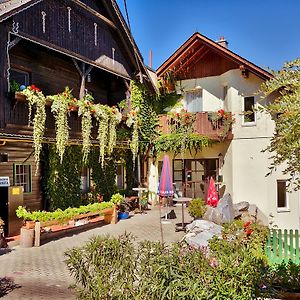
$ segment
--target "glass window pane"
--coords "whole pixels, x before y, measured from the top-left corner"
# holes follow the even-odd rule
[[[173,180],[177,181],[181,181],[182,179],[182,171],[174,171],[174,179]]]
[[[277,207],[287,207],[286,198],[286,181],[277,181]]]
[[[173,166],[174,170],[182,170],[182,160],[173,160]]]
[[[245,113],[244,118],[244,122],[254,122],[255,120],[255,114],[253,110],[254,108],[254,97],[245,97],[244,100],[244,111]]]

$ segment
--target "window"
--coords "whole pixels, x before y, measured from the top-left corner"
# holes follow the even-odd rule
[[[19,85],[23,85],[28,86],[29,84],[29,73],[27,72],[15,69],[11,69],[10,72],[10,82],[14,81]]]
[[[254,109],[255,101],[253,96],[249,97],[244,97],[244,123],[254,123],[255,121],[255,114]]]
[[[202,99],[202,89],[198,89],[196,90],[190,91],[185,94],[185,107],[187,111],[192,113],[195,112],[200,112],[203,110]]]
[[[23,186],[23,189],[24,193],[28,193],[32,192],[32,181],[31,183],[32,176],[32,172],[31,165],[14,164],[14,185],[19,186]]]
[[[278,209],[282,209],[283,208],[288,209],[287,196],[287,192],[286,181],[284,180],[278,180],[277,183],[277,205]]]

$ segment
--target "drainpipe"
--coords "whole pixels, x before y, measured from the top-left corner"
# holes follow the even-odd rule
[[[140,155],[138,155],[137,158],[137,162],[138,176],[138,181],[140,185],[141,183],[141,177],[140,162]]]

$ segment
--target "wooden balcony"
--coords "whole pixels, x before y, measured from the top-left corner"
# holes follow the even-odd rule
[[[194,133],[198,133],[199,135],[203,135],[207,136],[213,140],[220,141],[226,139],[230,139],[230,141],[233,137],[233,133],[232,135],[231,127],[230,129],[226,136],[224,138],[224,126],[222,121],[217,121],[219,122],[215,123],[209,120],[209,112],[197,112],[196,115],[195,120],[193,125],[194,127]],[[168,116],[166,115],[161,115],[159,118],[159,124],[161,132],[165,134],[170,133],[171,133],[170,120]]]

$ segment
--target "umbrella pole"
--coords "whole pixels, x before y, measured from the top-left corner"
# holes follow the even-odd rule
[[[159,215],[160,229],[161,237],[161,241],[162,245],[164,243],[163,232],[162,224],[161,219],[161,206],[160,202],[161,198],[159,196],[158,206],[159,204]]]

